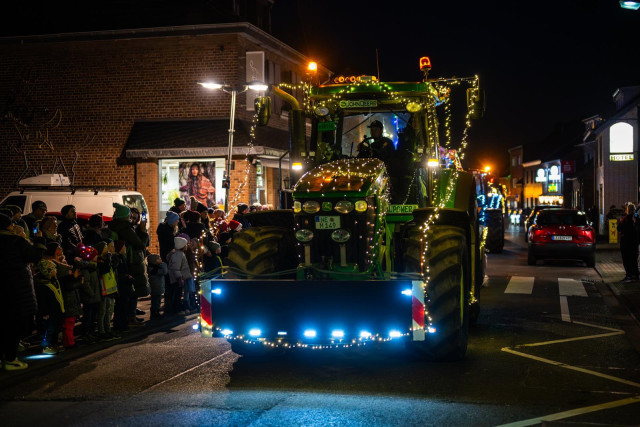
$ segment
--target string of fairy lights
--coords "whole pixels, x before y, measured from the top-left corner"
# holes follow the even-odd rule
[[[311,113],[313,108],[322,107],[335,107],[338,101],[346,94],[352,93],[363,87],[379,90],[391,103],[400,104],[406,107],[408,103],[419,103],[419,108],[427,110],[427,123],[428,139],[432,146],[438,147],[438,123],[435,109],[439,103],[444,104],[444,144],[447,149],[452,146],[451,121],[451,107],[447,101],[452,88],[463,83],[468,83],[472,89],[478,89],[479,80],[477,75],[471,78],[457,78],[436,80],[427,85],[430,96],[419,102],[414,98],[405,97],[393,90],[388,83],[374,81],[357,81],[346,85],[327,99],[319,101],[314,105],[310,96],[310,85],[306,82],[295,85],[285,83],[279,84],[278,88],[293,92],[301,89],[303,96],[303,106],[307,114]],[[429,263],[429,235],[440,215],[440,211],[447,206],[454,192],[460,170],[455,167],[450,175],[443,196],[420,228],[422,232],[421,243],[423,249],[420,260],[423,291],[428,304],[431,275]],[[257,342],[267,347],[281,347],[290,348],[297,347],[315,349],[358,346],[365,345],[369,342],[383,342],[392,339],[374,335],[369,339],[355,339],[348,341],[335,340],[326,345],[320,345],[300,343],[294,344],[286,342],[261,339]],[[344,161],[348,177],[360,178],[362,181],[379,171],[379,165],[365,162],[356,165],[348,160]],[[470,105],[464,119],[465,124],[457,153],[458,159],[464,159],[467,146],[472,112],[478,99],[477,90],[473,90],[470,97]],[[249,149],[245,158],[245,178],[238,187],[230,205],[235,207],[248,182],[251,163],[248,156],[252,151],[257,121],[257,113],[253,118],[250,134]],[[299,182],[306,178],[324,179],[333,171],[328,165],[323,165],[305,173]],[[380,251],[378,242],[374,242],[372,237],[367,237],[369,266],[367,273],[373,272],[372,266]],[[378,233],[368,233],[369,236],[382,235],[384,228],[384,216],[387,209],[381,209]],[[255,340],[248,339],[242,335],[224,337],[251,344],[256,344]],[[432,327],[433,320],[425,306],[426,327]],[[386,192],[380,196],[386,206],[389,200],[389,191],[388,186]],[[480,245],[484,246],[487,235],[486,227],[482,233]],[[410,328],[403,336],[409,335],[413,330]],[[331,190],[336,190],[335,183]],[[473,302],[473,291],[470,297]],[[327,182],[328,190],[331,182]]]

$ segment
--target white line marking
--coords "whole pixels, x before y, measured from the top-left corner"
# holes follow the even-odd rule
[[[571,321],[568,304],[566,296],[560,296],[561,319],[561,321],[567,322],[571,322]]]
[[[640,383],[638,383],[609,375],[586,369],[571,365],[565,364],[561,362],[557,362],[552,360],[516,351],[506,347],[502,349],[502,351],[516,355],[534,360],[555,366],[591,375],[606,379],[628,385],[635,387],[640,388]]]
[[[558,278],[559,292],[559,296],[581,296],[588,297],[588,295],[582,281],[568,278]]]
[[[509,281],[504,293],[513,294],[531,294],[535,277],[512,276]]]
[[[607,403],[585,407],[558,413],[547,415],[537,418],[530,419],[502,425],[498,427],[517,427],[535,425],[545,422],[556,421],[576,416],[607,409],[619,407],[640,402],[640,395],[638,395],[633,397]]]
[[[164,380],[140,392],[137,394],[141,394],[153,389],[163,384],[173,380],[179,377],[200,367],[218,359],[232,352],[232,350],[229,350],[211,359],[193,367],[174,376],[170,378]]]
[[[616,332],[612,332],[601,334],[579,337],[558,340],[543,342],[527,344],[516,346],[516,348],[527,347],[532,347],[563,343],[590,339],[610,337],[611,336],[624,335],[625,331],[618,331]]]

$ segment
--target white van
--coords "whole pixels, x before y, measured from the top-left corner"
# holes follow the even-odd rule
[[[46,175],[40,175],[24,179],[19,182],[20,191],[13,191],[0,202],[0,208],[9,205],[19,206],[23,211],[23,215],[30,213],[33,202],[40,200],[46,204],[48,212],[60,212],[62,207],[70,204],[75,206],[78,213],[91,214],[101,213],[106,217],[111,217],[114,211],[113,203],[118,203],[130,207],[135,207],[141,212],[149,212],[142,193],[126,190],[104,189],[97,187],[90,190],[85,187],[78,187],[74,190],[70,185],[69,178],[58,174],[50,174]]]

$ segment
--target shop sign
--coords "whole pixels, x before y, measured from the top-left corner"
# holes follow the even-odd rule
[[[548,192],[558,193],[558,183],[554,183],[556,182],[552,183],[549,183],[548,186]]]
[[[611,154],[610,157],[610,161],[633,161],[634,159],[634,154]]]
[[[557,165],[553,165],[550,169],[549,180],[552,181],[559,181],[561,180],[561,176],[559,172],[559,168]]]
[[[537,170],[537,175],[535,179],[536,182],[547,182],[546,171],[542,168],[541,168]]]
[[[562,160],[561,163],[562,169],[562,173],[568,174],[572,174],[575,173],[575,161],[573,160]]]

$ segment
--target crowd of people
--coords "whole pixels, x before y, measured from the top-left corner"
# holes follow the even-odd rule
[[[0,349],[3,370],[18,370],[27,368],[28,364],[18,359],[17,354],[25,344],[22,340],[30,336],[37,336],[43,353],[52,354],[86,344],[120,339],[123,333],[144,324],[146,312],[138,308],[139,298],[150,297],[150,321],[169,315],[187,315],[199,311],[197,301],[198,277],[200,273],[220,270],[234,234],[250,227],[246,214],[261,207],[238,203],[233,219],[229,220],[221,208],[209,208],[191,197],[191,209],[186,209],[186,201],[178,198],[156,230],[160,254],[149,253],[150,239],[145,212],[115,202],[111,221],[105,223],[102,214],[93,214],[84,228],[78,223],[76,208],[72,205],[62,206],[60,222],[55,216],[47,216],[47,205],[41,201],[34,201],[30,214],[23,216],[20,207],[9,205],[0,210],[0,269],[5,277],[5,294],[0,301]]]

